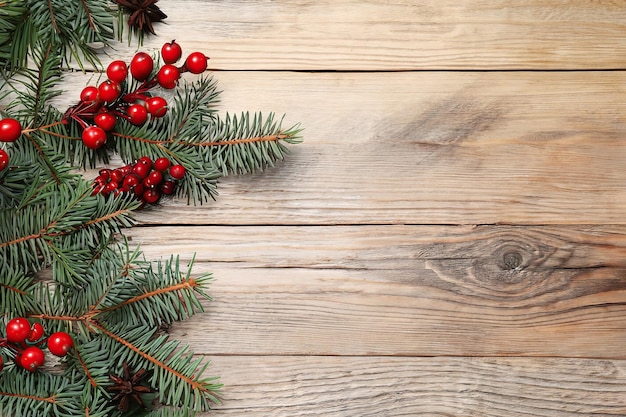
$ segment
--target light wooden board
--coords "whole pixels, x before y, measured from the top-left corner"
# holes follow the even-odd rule
[[[574,416],[622,416],[626,414],[626,361],[612,361],[561,359],[477,358],[431,358],[264,356],[215,357],[213,364],[209,369],[224,374],[223,402],[213,411],[202,416],[273,416],[282,417],[305,416],[361,417],[422,416],[524,417],[533,416],[567,417]]]
[[[222,179],[218,201],[197,208],[173,199],[137,215],[141,225],[128,233],[151,259],[176,253],[186,262],[197,252],[196,271],[215,274],[205,313],[171,327],[170,333],[213,362],[208,373],[222,375],[224,403],[206,416],[557,416],[625,416],[626,268],[626,173],[626,94],[626,3],[615,1],[474,0],[470,1],[347,0],[323,1],[170,0],[158,3],[170,17],[143,49],[154,52],[165,42],[176,38],[186,53],[199,49],[208,54],[223,93],[220,111],[286,112],[285,127],[301,121],[305,140],[287,159],[265,173]],[[73,104],[80,90],[99,75],[75,73],[67,75],[59,107]],[[130,59],[136,47],[120,45],[104,59]]]
[[[622,168],[626,155],[626,125],[625,76],[623,72],[511,73],[470,73],[308,74],[265,72],[217,72],[215,76],[223,92],[220,110],[237,113],[247,110],[286,114],[285,127],[302,121],[304,144],[292,146],[293,154],[266,173],[221,181],[219,203],[201,207],[187,206],[185,201],[168,202],[159,209],[159,215],[140,214],[141,222],[159,224],[356,224],[360,223],[467,224],[513,223],[518,224],[623,224],[626,220],[626,171]],[[78,90],[94,80],[72,73],[68,87],[72,90],[57,101],[60,108],[74,102]]]
[[[223,1],[195,0],[169,0],[158,4],[169,16],[165,25],[157,25],[158,37],[146,40],[145,47],[157,50],[164,42],[175,38],[187,51],[202,50],[212,57],[210,66],[216,69],[347,70],[504,69],[608,69],[625,67],[626,46],[623,41],[623,34],[626,29],[626,5],[619,1],[555,1],[533,0],[519,1],[501,0],[439,1],[435,2],[417,1],[341,0],[311,1],[300,0],[260,1],[233,0]]]
[[[304,120],[305,141],[285,163],[263,175],[223,181],[221,203],[206,210],[176,204],[166,217],[168,222],[307,223],[425,223],[623,223],[626,204],[624,189],[626,177],[620,167],[625,156],[623,103],[615,93],[616,85],[623,85],[622,73],[569,73],[565,74],[509,73],[459,74],[455,73],[345,74],[288,74],[278,78],[274,72],[251,78],[248,74],[234,79],[217,73],[225,88],[223,108],[237,111],[246,107],[286,112],[289,120]],[[266,90],[261,87],[266,81],[272,85]]]
[[[154,259],[178,252],[186,262],[195,254],[197,273],[213,271],[216,279],[211,290],[215,300],[208,305],[207,313],[172,327],[172,334],[189,341],[197,352],[209,354],[320,355],[486,356],[504,355],[624,358],[626,299],[626,240],[624,227],[438,227],[434,226],[264,227],[160,227],[156,237],[153,228],[136,228],[131,231],[132,240],[140,242],[147,257]]]

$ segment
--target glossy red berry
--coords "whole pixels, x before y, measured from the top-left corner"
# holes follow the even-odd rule
[[[175,191],[176,187],[176,183],[175,182],[171,180],[167,180],[162,183],[160,187],[162,194],[167,195],[172,195]]]
[[[4,362],[1,356],[0,357],[0,372],[1,372],[3,368]]]
[[[123,186],[128,188],[131,189],[137,185],[141,182],[140,178],[135,174],[129,174],[124,177],[123,184]]]
[[[0,142],[14,142],[20,137],[22,130],[21,124],[18,120],[11,118],[6,118],[1,120],[0,121]]]
[[[133,191],[136,197],[141,197],[145,189],[142,183],[138,183],[133,189]]]
[[[173,64],[177,62],[181,58],[182,54],[182,49],[179,44],[172,40],[172,41],[163,45],[161,49],[161,56],[165,64]]]
[[[34,372],[45,363],[45,357],[43,351],[39,348],[35,346],[32,346],[25,349],[19,357],[19,363],[22,367],[30,372]]]
[[[195,74],[199,74],[205,71],[207,67],[208,63],[208,59],[203,53],[199,52],[192,52],[187,58],[185,62],[185,66],[191,73]]]
[[[146,178],[147,182],[148,182],[146,185],[153,187],[158,185],[162,182],[163,178],[163,174],[160,172],[155,170],[151,172],[150,172]]]
[[[140,81],[144,81],[148,79],[152,72],[154,64],[151,56],[144,52],[140,52],[135,55],[131,61],[130,66],[130,70],[131,74],[136,80]]]
[[[116,118],[113,114],[109,113],[98,113],[94,118],[94,123],[105,131],[112,131],[115,127],[116,122]]]
[[[155,96],[156,97],[151,97],[146,100],[146,107],[151,116],[156,117],[163,117],[167,112],[167,101],[163,97]]]
[[[147,166],[148,168],[152,168],[153,162],[150,157],[146,156],[142,156],[137,160],[136,164],[139,164]]]
[[[133,168],[133,173],[139,176],[140,179],[146,178],[150,171],[150,166],[149,166],[137,163]]]
[[[122,170],[118,169],[115,169],[114,171],[113,169],[110,175],[110,180],[118,183],[122,182],[124,178],[124,174]]]
[[[21,343],[25,341],[30,333],[31,326],[27,319],[21,317],[17,317],[9,321],[6,326],[6,337],[9,342],[16,343]]]
[[[133,104],[128,107],[126,111],[128,116],[128,121],[132,124],[137,126],[141,126],[146,122],[148,117],[148,113],[145,106],[141,104]]]
[[[90,149],[97,149],[104,145],[107,139],[105,131],[101,128],[97,126],[89,126],[83,130],[82,136],[82,140],[85,146]]]
[[[180,180],[185,176],[186,170],[182,165],[173,165],[172,167],[171,165],[169,172],[171,177],[175,179]]]
[[[111,80],[107,80],[100,84],[98,90],[99,94],[99,98],[104,101],[109,103],[113,102],[118,99],[121,93],[121,87],[119,83]]]
[[[160,198],[161,197],[160,192],[152,188],[149,188],[144,191],[142,195],[142,200],[146,202],[151,204],[155,204]]]
[[[9,162],[9,157],[7,153],[7,152],[2,149],[0,149],[0,171],[2,171],[8,166]]]
[[[27,342],[34,343],[40,341],[44,336],[45,331],[43,327],[40,323],[36,322],[31,326],[30,332],[27,338]]]
[[[51,335],[48,339],[47,344],[48,349],[53,355],[61,357],[66,356],[69,351],[71,350],[74,345],[73,341],[71,337],[68,333],[64,332],[56,332]]]
[[[170,64],[166,64],[161,67],[158,72],[157,77],[158,84],[162,87],[166,89],[172,89],[176,87],[178,83],[180,77],[180,73],[179,69],[175,66]]]
[[[128,70],[127,66],[125,62],[120,60],[117,60],[110,63],[107,68],[106,73],[108,78],[113,81],[120,83],[126,80],[128,74]]]
[[[99,91],[97,87],[93,86],[86,86],[81,92],[80,97],[81,101],[87,103],[91,103],[97,101],[99,97]]]
[[[170,167],[171,163],[169,159],[164,157],[160,157],[155,160],[154,165],[154,169],[161,172],[164,172]]]

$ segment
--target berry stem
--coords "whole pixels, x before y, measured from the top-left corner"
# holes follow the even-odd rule
[[[47,133],[48,128],[63,124],[66,124],[66,122],[62,120],[50,124],[32,128],[23,129],[22,132],[23,134],[27,134],[34,131],[43,131]]]

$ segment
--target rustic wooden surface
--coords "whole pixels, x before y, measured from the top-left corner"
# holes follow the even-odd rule
[[[170,329],[213,363],[209,371],[223,377],[223,402],[206,416],[626,416],[626,94],[626,3],[619,1],[474,0],[470,1],[348,0],[319,1],[169,0],[158,3],[170,17],[145,47],[153,50],[174,37],[187,50],[206,51],[222,91],[222,111],[260,110],[286,114],[285,124],[303,123],[305,141],[273,169],[250,176],[222,179],[218,201],[197,208],[176,200],[140,214],[141,225],[128,233],[152,259],[175,253],[187,261],[195,252],[197,272],[213,271],[215,278],[205,313]],[[71,101],[92,76],[73,73],[64,100]],[[110,55],[128,60],[133,50],[122,46]]]

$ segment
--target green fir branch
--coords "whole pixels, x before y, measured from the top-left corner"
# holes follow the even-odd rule
[[[188,407],[200,411],[206,411],[219,401],[216,393],[222,385],[215,383],[216,378],[207,378],[202,376],[210,363],[202,363],[202,357],[195,357],[186,345],[181,346],[181,341],[171,339],[166,335],[158,335],[153,327],[144,325],[129,329],[126,325],[117,325],[110,329],[97,323],[94,325],[98,331],[108,337],[108,342],[117,344],[117,348],[112,346],[111,351],[116,353],[112,359],[121,365],[125,361],[135,369],[147,369],[152,373],[151,386],[158,387],[159,403],[177,407]]]
[[[12,315],[22,316],[36,308],[36,304],[32,294],[32,289],[34,285],[34,281],[33,276],[25,274],[20,268],[11,268],[5,262],[0,267],[0,300],[3,300],[0,304],[0,316]]]
[[[252,114],[244,113],[239,117],[227,114],[224,118],[217,118],[215,124],[204,126],[201,136],[202,141],[191,142],[203,150],[204,161],[219,168],[224,176],[234,174],[246,174],[272,167],[276,161],[282,160],[289,150],[285,145],[299,143],[301,129],[297,126],[286,129],[281,128],[281,121],[276,120],[273,113],[265,118],[259,113]]]
[[[138,203],[131,198],[106,198],[100,195],[91,196],[91,188],[85,181],[80,180],[72,183],[64,183],[61,187],[47,186],[38,188],[38,192],[33,194],[27,204],[17,209],[7,209],[0,212],[0,256],[10,265],[21,265],[34,271],[39,270],[51,264],[57,253],[56,248],[63,248],[67,251],[69,247],[57,243],[66,238],[73,239],[72,249],[80,250],[87,248],[95,249],[103,242],[108,243],[114,233],[118,233],[124,227],[131,227],[134,223],[131,216]],[[15,218],[22,219],[16,223]]]
[[[14,366],[4,370],[0,382],[0,411],[7,416],[34,417],[48,416],[63,417],[74,417],[81,414],[80,394],[82,390],[82,384],[81,380],[41,372],[33,374],[27,372]]]
[[[204,310],[199,297],[210,300],[209,296],[204,290],[212,278],[210,274],[191,278],[191,264],[185,274],[181,271],[178,257],[173,257],[165,262],[150,263],[148,270],[134,271],[126,280],[120,280],[119,285],[113,286],[98,306],[99,313],[97,317],[104,323],[117,323],[123,321],[131,325],[137,325],[143,323],[156,327],[186,319]]]

